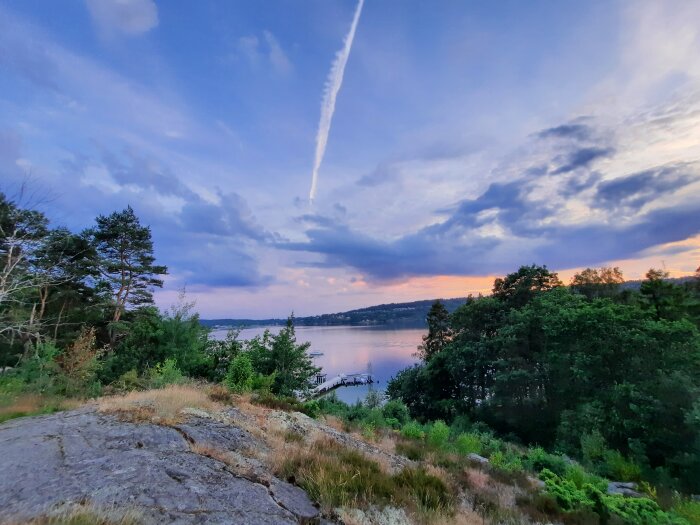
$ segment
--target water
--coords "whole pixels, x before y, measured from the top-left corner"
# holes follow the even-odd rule
[[[311,342],[310,352],[321,352],[325,355],[314,358],[315,365],[322,367],[329,378],[339,374],[366,373],[369,366],[376,381],[374,385],[359,385],[338,388],[335,392],[341,400],[350,403],[363,399],[370,388],[385,390],[388,380],[400,370],[416,362],[414,355],[426,330],[420,329],[390,329],[375,327],[336,326],[324,327],[296,327],[297,342]],[[266,327],[254,327],[242,330],[239,339],[250,339],[263,333]],[[220,339],[226,336],[226,330],[216,330],[211,333],[214,338]],[[282,327],[267,327],[273,333],[277,333]]]

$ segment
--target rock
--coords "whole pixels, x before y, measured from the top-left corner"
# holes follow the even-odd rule
[[[533,476],[527,476],[527,479],[533,488],[540,490],[545,488],[546,486],[545,482],[540,479]]]
[[[643,497],[642,493],[637,492],[637,484],[633,482],[611,482],[608,484],[607,493],[610,494],[617,494],[622,495],[628,497],[632,497],[636,498]]]
[[[468,459],[481,465],[487,465],[490,463],[488,459],[484,457],[474,453],[470,453],[469,455],[468,453]]]
[[[261,446],[252,435],[239,428],[211,419],[193,416],[176,428],[147,424],[136,424],[120,421],[112,416],[97,413],[93,407],[45,416],[12,420],[0,426],[0,500],[1,518],[23,520],[48,513],[51,508],[72,503],[89,502],[96,506],[137,509],[147,521],[186,524],[281,524],[318,523],[321,516],[304,491],[269,475],[269,485],[245,478],[220,461],[192,452],[191,443],[209,444],[233,453],[252,446]]]

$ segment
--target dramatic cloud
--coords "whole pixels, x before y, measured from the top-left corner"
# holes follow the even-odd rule
[[[589,123],[585,126],[565,124],[537,133],[528,157],[513,159],[519,165],[543,164],[555,168],[536,167],[524,168],[517,180],[491,183],[477,198],[465,199],[440,212],[448,217],[416,231],[391,238],[376,237],[357,231],[344,222],[325,217],[304,217],[311,226],[306,232],[307,242],[280,242],[282,248],[322,255],[321,261],[313,261],[310,266],[351,267],[378,281],[439,274],[462,275],[507,272],[522,263],[545,263],[558,268],[600,263],[608,260],[635,257],[656,246],[683,240],[700,233],[700,209],[692,192],[683,196],[683,190],[700,181],[700,169],[696,163],[673,163],[608,179],[598,164],[601,160],[614,161],[618,145],[600,139],[611,134]],[[371,185],[371,181],[381,182],[385,167],[359,181],[359,185]],[[680,199],[670,206],[668,198],[678,194]],[[571,210],[578,210],[579,218],[572,220]],[[552,137],[560,142],[550,145]]]
[[[158,26],[158,11],[154,0],[86,0],[86,4],[91,15],[98,28],[108,37],[116,33],[130,35],[138,35],[149,31]]]

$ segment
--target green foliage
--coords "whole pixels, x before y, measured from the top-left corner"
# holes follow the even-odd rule
[[[299,392],[303,393],[309,391],[309,379],[321,369],[314,366],[311,358],[308,354],[310,343],[297,344],[294,326],[294,317],[290,316],[285,327],[276,335],[272,335],[269,331],[247,342],[247,349],[255,372],[265,375],[275,374],[271,390],[275,394],[285,396],[292,396]]]
[[[150,370],[148,381],[149,388],[162,388],[169,385],[176,384],[181,384],[186,381],[186,378],[178,367],[175,360],[171,358],[167,358],[163,363],[158,364]],[[131,381],[133,377],[128,377],[127,380]]]
[[[604,465],[602,469],[603,473],[612,479],[624,481],[640,481],[642,472],[641,467],[623,456],[619,451],[611,450],[607,450],[604,454]]]
[[[233,392],[240,393],[251,390],[253,383],[253,368],[250,357],[245,352],[236,356],[230,363],[224,382],[227,387]]]
[[[401,430],[401,435],[406,438],[411,439],[421,440],[425,437],[425,433],[422,428],[421,425],[414,421],[411,421],[404,425]]]
[[[673,506],[672,512],[688,521],[692,525],[700,525],[700,501],[695,501],[688,499],[678,500]]]
[[[480,435],[475,433],[462,433],[455,439],[455,446],[458,452],[463,455],[474,454],[482,455],[482,443]]]
[[[494,468],[509,474],[521,472],[523,469],[523,464],[519,455],[511,450],[507,450],[505,451],[497,451],[490,455],[489,459],[490,461],[490,465]]]
[[[318,418],[321,413],[321,408],[319,402],[315,400],[311,400],[303,403],[303,409],[304,413],[310,417],[314,418]]]
[[[382,412],[387,421],[390,419],[395,419],[398,423],[398,427],[409,421],[410,417],[408,409],[404,403],[399,400],[389,400],[382,408]]]
[[[698,299],[698,289],[679,287],[653,274],[646,280],[641,294],[627,291],[623,297],[615,291],[620,277],[615,269],[590,271],[577,281],[577,285],[594,287],[588,297],[561,286],[556,276],[543,267],[530,266],[495,282],[493,297],[471,298],[451,316],[452,339],[442,350],[420,364],[402,371],[388,383],[388,397],[405,402],[411,416],[421,421],[462,419],[486,423],[497,433],[526,444],[536,443],[565,452],[601,474],[619,479],[639,479],[644,477],[688,491],[700,492],[700,418],[692,415],[700,397],[700,338],[697,313],[688,304],[689,293]],[[563,468],[550,466],[563,475]]]
[[[568,463],[562,456],[546,452],[542,447],[535,447],[528,450],[525,457],[525,465],[528,469],[537,473],[545,469],[547,469],[559,475],[564,475],[568,468]]]
[[[433,423],[429,428],[426,436],[428,445],[440,449],[442,449],[446,447],[450,434],[450,430],[448,425],[446,425],[444,421],[438,420]]]
[[[595,512],[605,522],[615,519],[623,523],[633,525],[689,525],[688,521],[679,515],[663,511],[656,502],[647,498],[628,498],[618,495],[609,495],[604,493],[599,486],[587,483],[580,487],[571,479],[563,478],[546,469],[541,472],[540,477],[545,483],[546,491],[554,497],[559,508],[566,513],[585,512]]]
[[[370,390],[366,395],[362,404],[368,408],[373,409],[379,408],[382,404],[383,400],[383,395],[379,392],[374,390]]]
[[[440,300],[436,300],[433,304],[427,316],[428,333],[423,338],[423,342],[418,348],[418,354],[422,360],[427,361],[442,350],[450,341],[452,337],[452,330],[450,324],[448,311]]]

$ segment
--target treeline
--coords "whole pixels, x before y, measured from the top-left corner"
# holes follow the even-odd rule
[[[660,485],[697,493],[700,487],[700,278],[691,279],[680,286],[668,281],[665,271],[650,270],[638,290],[620,289],[624,279],[618,268],[587,269],[575,276],[569,286],[563,286],[556,273],[540,266],[526,266],[494,283],[492,296],[471,298],[451,316],[438,301],[432,308],[428,318],[429,330],[420,349],[421,363],[399,373],[389,384],[388,396],[406,402],[412,416],[424,421],[439,420],[485,424],[510,441],[541,445],[578,458],[587,458],[603,477],[624,470],[632,481],[644,478]]]
[[[100,395],[106,387],[114,391],[151,387],[194,379],[226,383],[233,389],[245,389],[253,385],[279,395],[287,395],[308,388],[308,378],[317,371],[307,353],[308,344],[297,344],[292,318],[277,335],[266,333],[249,341],[240,341],[234,331],[223,341],[212,340],[193,309],[182,297],[180,303],[164,313],[153,305],[153,289],[162,286],[167,267],[156,263],[150,229],[143,225],[130,207],[96,219],[92,227],[76,233],[62,227],[52,227],[44,214],[21,206],[0,192],[0,419],[9,417],[18,395],[29,393],[45,396],[86,397]]]
[[[295,318],[295,325],[300,326],[384,326],[402,328],[426,328],[426,317],[434,300],[421,300],[404,303],[395,303],[378,305],[344,312]],[[201,321],[207,327],[222,326],[261,326],[284,325],[285,319],[265,319],[261,320],[241,319],[216,319]],[[442,303],[451,313],[465,302],[465,298],[454,298],[452,299],[441,299]]]

